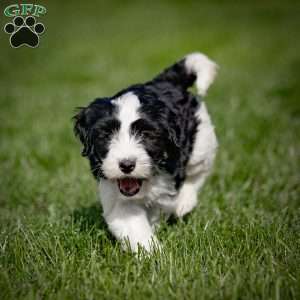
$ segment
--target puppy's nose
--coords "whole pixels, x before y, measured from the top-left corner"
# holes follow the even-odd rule
[[[122,172],[127,174],[131,173],[134,169],[136,164],[136,160],[134,159],[124,159],[119,162],[119,167]]]

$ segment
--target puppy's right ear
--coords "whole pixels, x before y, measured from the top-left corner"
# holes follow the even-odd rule
[[[83,145],[82,156],[87,156],[90,154],[92,145],[91,138],[91,131],[93,123],[92,120],[92,114],[91,110],[88,106],[87,108],[78,108],[80,109],[78,113],[73,117],[74,123],[74,132],[76,137],[79,137],[80,140]]]

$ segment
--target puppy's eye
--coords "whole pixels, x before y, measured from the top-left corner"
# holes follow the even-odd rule
[[[111,133],[110,132],[102,131],[103,132],[98,132],[97,138],[100,139],[106,139],[110,137]]]
[[[132,134],[136,135],[142,138],[142,139],[153,140],[157,139],[159,137],[159,133],[157,128],[152,125],[149,121],[142,119],[138,119],[138,120],[134,122],[131,126],[131,130]]]
[[[154,130],[152,131],[147,131],[149,130],[145,131],[144,131],[141,133],[143,138],[147,138],[148,139],[153,140],[157,139],[158,135],[158,132]]]
[[[97,128],[96,129],[96,138],[99,140],[107,139],[111,137],[114,133],[118,131],[120,127],[120,125],[119,121],[115,120],[108,120],[108,121],[98,124]]]

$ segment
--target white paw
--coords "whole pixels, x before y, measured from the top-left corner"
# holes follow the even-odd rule
[[[182,186],[182,187],[176,200],[176,206],[175,213],[177,217],[182,217],[188,213],[192,211],[192,209],[196,206],[197,202],[197,194],[193,185],[186,183]]]
[[[194,200],[180,201],[177,206],[175,212],[177,217],[181,217],[180,218],[192,211],[194,207],[195,207],[197,203],[196,199]]]
[[[161,246],[159,242],[155,236],[154,237],[153,235],[151,239],[141,240],[129,240],[128,238],[124,238],[122,241],[122,246],[123,250],[128,251],[130,251],[134,253],[139,253],[140,251],[138,250],[141,250],[149,254],[162,251],[161,250]]]

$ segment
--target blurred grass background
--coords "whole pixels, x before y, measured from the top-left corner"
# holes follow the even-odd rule
[[[93,299],[97,298],[248,299],[300,299],[300,261],[299,152],[300,4],[295,1],[146,1],[98,1],[86,3],[82,1],[45,1],[38,4],[46,6],[48,13],[39,19],[46,27],[38,48],[11,49],[7,33],[0,33],[0,293],[1,299]],[[206,100],[219,138],[220,148],[214,173],[199,196],[199,207],[185,220],[169,226],[163,222],[158,234],[164,248],[164,253],[141,261],[121,251],[118,244],[109,235],[101,218],[101,210],[97,204],[96,185],[90,174],[87,161],[80,157],[80,146],[73,136],[71,119],[75,107],[85,105],[95,97],[110,95],[132,83],[146,81],[187,53],[196,51],[205,52],[220,65],[220,73]],[[1,11],[12,1],[1,1]],[[0,26],[11,20],[3,15]]]

